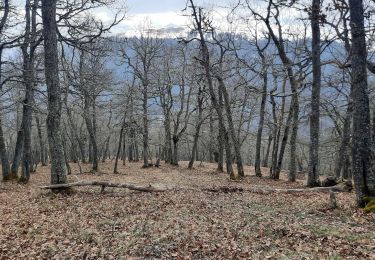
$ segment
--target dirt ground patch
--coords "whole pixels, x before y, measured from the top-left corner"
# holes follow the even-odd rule
[[[72,164],[73,174],[69,176],[69,181],[90,180],[97,180],[144,185],[152,185],[166,187],[173,190],[161,193],[145,193],[113,188],[107,188],[104,193],[100,193],[100,187],[85,187],[75,188],[71,195],[54,194],[48,191],[40,190],[39,186],[49,183],[49,167],[39,167],[37,173],[33,174],[29,184],[4,183],[0,184],[0,259],[130,259],[296,259],[375,259],[375,216],[363,213],[354,207],[354,194],[348,193],[337,194],[338,209],[329,210],[329,194],[313,193],[283,194],[256,194],[248,192],[224,193],[213,193],[201,190],[209,188],[225,186],[294,188],[303,187],[303,180],[293,183],[288,183],[284,172],[280,181],[254,177],[253,167],[245,167],[246,179],[241,182],[231,182],[226,174],[216,172],[214,164],[205,163],[201,166],[197,165],[194,170],[186,170],[187,162],[182,162],[180,167],[172,167],[164,164],[159,168],[141,169],[140,163],[128,163],[119,167],[119,174],[112,174],[113,163],[100,164],[100,173],[89,173],[90,165],[83,165],[84,174],[80,174],[76,165]],[[268,169],[263,169],[264,175],[268,175]]]

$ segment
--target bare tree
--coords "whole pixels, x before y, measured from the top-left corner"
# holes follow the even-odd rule
[[[203,104],[205,98],[204,95],[205,90],[205,86],[201,87],[200,85],[199,87],[196,99],[197,99],[197,114],[198,112],[196,127],[193,139],[193,145],[191,153],[191,157],[188,165],[188,169],[192,169],[193,167],[194,162],[197,158],[198,144],[199,137],[202,125],[203,124],[205,119],[203,116],[203,109],[204,111]]]
[[[321,78],[321,62],[320,57],[321,53],[320,26],[320,0],[312,0],[312,4],[310,18],[311,18],[312,40],[312,55],[313,77],[311,100],[310,125],[310,137],[309,160],[308,176],[307,181],[307,185],[311,187],[317,185],[319,173],[319,141],[320,119],[320,100]]]
[[[8,155],[5,142],[4,134],[2,124],[2,114],[1,112],[0,119],[0,154],[1,158],[2,170],[3,180],[5,181],[17,178],[17,175],[11,174],[10,170],[10,166],[8,158]],[[6,46],[5,41],[3,42],[4,39],[2,39],[5,34],[5,30],[8,23],[10,8],[9,0],[4,0],[4,3],[2,15],[0,22],[0,35],[2,42],[0,45],[0,91],[2,92],[3,90],[3,86],[5,83],[2,76],[2,68],[3,60],[2,62],[3,51]]]
[[[146,168],[149,166],[149,156],[148,152],[149,146],[149,117],[148,119],[149,94],[151,85],[151,74],[155,61],[158,56],[163,43],[162,40],[153,36],[151,30],[146,28],[141,31],[140,37],[131,38],[125,46],[127,47],[121,51],[123,56],[137,79],[141,82],[142,106],[143,135],[143,167]]]
[[[355,186],[357,206],[361,207],[365,206],[365,197],[375,197],[375,176],[373,148],[371,136],[370,121],[370,115],[367,76],[367,58],[366,37],[364,25],[364,9],[362,0],[349,0],[350,14],[350,22],[352,38],[352,53],[351,57],[352,73],[352,88],[353,110],[353,141],[352,148],[353,174]]]
[[[61,110],[62,106],[61,101],[61,91],[59,79],[58,57],[57,40],[56,6],[56,0],[42,0],[43,35],[44,45],[45,75],[48,94],[48,105],[47,128],[48,137],[51,160],[51,184],[58,184],[67,183],[67,179],[66,172],[64,154],[61,135]]]
[[[177,65],[182,69],[177,72],[178,79],[176,79],[176,83],[175,91],[177,92],[176,88],[178,88],[178,102],[175,100],[173,100],[174,95],[171,93],[172,98],[171,103],[175,106],[179,103],[178,109],[174,112],[172,108],[172,122],[173,128],[172,136],[173,150],[171,164],[174,165],[178,165],[178,144],[182,136],[185,132],[187,128],[191,114],[195,111],[190,109],[191,97],[193,89],[193,85],[187,85],[185,79],[187,71],[187,55],[186,50],[183,46],[177,50],[178,54],[181,58],[181,64]]]
[[[258,42],[258,38],[256,36],[255,43],[259,57],[260,56],[262,65],[260,75],[263,80],[261,94],[262,92],[261,98],[261,102],[259,116],[259,121],[257,134],[256,145],[255,168],[256,176],[260,177],[262,176],[261,167],[260,169],[261,161],[261,147],[263,131],[265,115],[265,111],[268,91],[268,71],[269,63],[266,56],[264,52],[268,46],[269,42],[269,37],[264,47],[260,47]],[[269,151],[270,143],[269,141],[268,151]],[[267,156],[268,159],[268,153]]]
[[[227,158],[226,162],[227,172],[230,176],[231,179],[236,179],[233,170],[231,163],[232,160],[231,155],[231,150],[228,135],[226,128],[224,124],[224,118],[221,104],[223,87],[219,87],[219,98],[217,98],[214,87],[213,78],[210,66],[211,66],[209,50],[206,42],[204,30],[208,30],[203,26],[207,26],[209,22],[203,13],[202,8],[197,8],[192,0],[190,0],[190,6],[192,10],[192,14],[194,22],[194,26],[199,36],[199,40],[202,59],[200,61],[203,67],[212,103],[215,109],[218,116],[218,121],[220,130],[222,134],[221,136],[223,139],[225,145],[226,157]],[[211,29],[209,26],[208,28],[210,31]]]
[[[292,92],[292,98],[288,116],[285,127],[284,135],[282,141],[279,155],[275,171],[271,178],[278,179],[280,174],[282,163],[289,133],[289,129],[293,121],[294,128],[292,132],[293,133],[291,140],[291,163],[289,171],[289,178],[291,181],[295,180],[295,163],[292,161],[296,159],[292,155],[295,151],[295,139],[297,127],[299,106],[298,99],[298,81],[296,73],[293,69],[293,61],[288,56],[285,47],[285,40],[284,42],[282,27],[280,21],[280,5],[272,0],[268,1],[266,16],[264,16],[257,12],[250,6],[249,1],[246,1],[248,7],[256,17],[260,19],[265,25],[272,40],[275,45],[283,65],[286,74],[287,74]],[[271,25],[271,21],[272,17],[277,26],[277,32]]]
[[[26,22],[24,39],[21,47],[23,59],[23,79],[25,87],[25,98],[23,102],[23,113],[22,124],[23,148],[22,173],[19,180],[20,182],[27,183],[30,177],[32,153],[31,148],[32,113],[34,102],[34,89],[36,85],[35,76],[35,51],[41,40],[42,39],[38,39],[37,26],[37,16],[38,0],[34,0],[32,5],[30,0],[26,0],[25,17]]]

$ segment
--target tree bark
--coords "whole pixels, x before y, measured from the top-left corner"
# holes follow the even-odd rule
[[[9,161],[5,143],[1,119],[1,115],[0,117],[0,154],[1,158],[2,170],[3,180],[6,181],[14,179],[17,179],[17,175],[11,174]]]
[[[10,166],[5,141],[2,125],[2,115],[0,112],[0,153],[2,168],[2,172],[3,180],[6,181],[17,178],[17,175],[12,174],[10,170]],[[6,25],[8,18],[10,10],[10,7],[9,0],[4,0],[3,4],[2,15],[0,22],[0,34],[2,34]],[[2,79],[2,63],[3,45],[0,45],[0,92],[2,89],[3,84]],[[0,107],[1,111],[2,107]]]
[[[218,164],[217,169],[219,172],[223,172],[224,170],[224,158],[225,140],[225,133],[223,127],[221,127],[221,123],[219,121],[218,124],[218,135],[216,139],[218,144],[217,145],[217,152],[214,154],[217,155],[217,162]]]
[[[98,151],[97,147],[96,136],[94,128],[94,123],[90,116],[90,108],[91,106],[90,97],[86,96],[84,98],[84,113],[83,113],[86,125],[89,135],[91,147],[91,151],[90,151],[92,162],[92,171],[97,172],[98,170]]]
[[[357,206],[361,207],[365,207],[365,197],[375,197],[375,180],[374,157],[372,149],[373,147],[371,135],[369,102],[367,78],[367,67],[366,69],[367,54],[366,37],[364,25],[364,15],[363,0],[349,0],[350,16],[350,22],[352,38],[351,60],[352,70],[352,88],[353,110],[353,125],[352,152],[353,174],[355,186]]]
[[[17,136],[15,148],[12,162],[11,169],[11,175],[16,176],[18,176],[18,169],[21,162],[23,151],[24,132],[23,121],[25,120],[24,117],[25,116],[23,112],[21,124],[19,129],[17,132]]]
[[[266,152],[264,157],[263,160],[262,166],[264,167],[268,167],[269,155],[271,146],[273,139],[273,137],[272,132],[269,136],[268,141]]]
[[[261,177],[262,177],[261,166],[261,150],[262,136],[264,123],[265,113],[265,109],[267,97],[267,86],[268,78],[267,69],[263,67],[262,75],[263,79],[263,83],[262,94],[260,110],[258,127],[256,143],[256,147],[255,166],[255,170],[256,176]],[[264,64],[265,62],[264,57],[263,59],[262,58]],[[268,153],[269,151],[269,145],[268,147]],[[268,154],[267,157],[268,159]]]
[[[65,108],[66,106],[67,115],[70,127],[73,134],[73,137],[71,138],[74,138],[78,145],[79,150],[82,163],[86,163],[86,157],[84,143],[80,137],[78,133],[78,130],[76,125],[74,122],[72,115],[71,110],[67,103],[67,98],[65,98]]]
[[[171,140],[172,140],[170,127],[171,123],[170,119],[170,115],[169,111],[165,111],[164,129],[165,131],[165,141],[166,153],[165,162],[167,163],[171,163],[172,159],[172,145]]]
[[[172,159],[171,164],[177,166],[178,166],[178,160],[179,162],[178,153],[178,146],[179,138],[175,136],[174,135],[172,139],[173,147]]]
[[[135,145],[136,141],[135,140],[135,131],[133,127],[131,126],[129,130],[129,139],[128,156],[128,161],[131,162],[135,161],[135,151],[136,153]]]
[[[40,150],[40,160],[42,164],[42,166],[47,166],[47,162],[45,154],[45,146],[43,137],[41,127],[40,121],[38,116],[35,116],[36,123],[37,127],[37,131],[38,135]]]
[[[277,160],[280,131],[279,132],[280,125],[279,127],[280,122],[278,122],[276,111],[276,104],[275,99],[272,92],[270,96],[272,106],[273,126],[273,130],[272,128],[274,139],[272,150],[271,162],[270,173],[270,178],[274,179],[277,165]],[[283,115],[283,112],[279,113]]]
[[[113,173],[116,174],[118,173],[117,166],[118,166],[118,162],[121,152],[122,143],[122,139],[124,136],[124,131],[126,123],[125,118],[126,117],[124,117],[120,132],[119,137],[118,146],[115,161],[114,169]]]
[[[311,187],[319,185],[318,181],[319,173],[319,144],[320,122],[320,100],[321,78],[321,62],[320,55],[321,51],[320,28],[319,24],[320,18],[320,0],[312,0],[311,18],[312,38],[312,57],[313,77],[311,99],[310,126],[310,135],[309,158],[307,185]]]
[[[27,183],[29,179],[32,166],[31,136],[32,126],[32,112],[34,101],[34,87],[35,83],[34,74],[34,51],[33,49],[36,35],[36,10],[38,5],[37,1],[34,1],[33,9],[31,6],[30,0],[27,0],[25,9],[25,19],[26,21],[24,41],[21,47],[22,52],[23,56],[23,78],[25,89],[25,98],[23,102],[23,119],[22,123],[23,131],[23,138],[22,161],[22,172],[19,181],[23,183]]]
[[[124,131],[123,135],[122,148],[122,157],[123,165],[126,165],[126,134]]]
[[[5,141],[2,124],[2,113],[0,113],[0,153],[2,168],[2,176],[4,181],[7,181],[13,179],[17,179],[17,175],[15,175],[11,173],[9,161]],[[3,49],[0,45],[0,92],[2,89],[2,83],[1,79],[2,69],[2,53]],[[9,7],[9,1],[5,0],[5,4]],[[3,19],[5,18],[6,20],[6,14],[4,14]],[[6,12],[7,8],[5,8]],[[2,109],[1,106],[0,109]]]
[[[193,140],[193,146],[191,154],[191,157],[188,165],[188,169],[192,169],[193,167],[194,162],[198,157],[198,141],[200,133],[200,130],[203,123],[203,118],[202,120],[203,114],[203,103],[202,90],[203,89],[199,88],[197,97],[198,107],[198,117],[197,121],[196,128]]]
[[[271,177],[274,179],[279,179],[280,177],[280,173],[282,168],[282,164],[286,147],[289,135],[289,129],[292,122],[293,117],[294,113],[293,109],[295,106],[296,98],[294,94],[292,97],[287,119],[285,123],[284,132],[284,134],[282,139],[279,153],[277,158],[277,162],[275,171],[274,176]]]
[[[43,28],[44,50],[45,76],[48,95],[48,105],[47,128],[48,137],[51,160],[51,184],[61,184],[67,182],[64,155],[61,136],[61,127],[60,123],[61,117],[61,90],[59,80],[58,58],[57,41],[56,7],[56,0],[42,0],[42,12]]]
[[[342,177],[341,172],[342,174],[342,170],[345,165],[346,158],[351,136],[351,127],[352,107],[352,103],[349,99],[349,102],[345,116],[343,128],[341,132],[342,133],[340,146],[337,155],[334,171],[336,178],[338,178]]]
[[[214,139],[214,128],[213,111],[212,107],[210,107],[210,112],[209,110],[210,115],[209,118],[209,122],[210,136],[209,134],[210,140],[215,140]],[[209,145],[209,162],[212,163],[214,162],[214,151],[215,151],[213,142],[211,141],[210,141],[208,145]]]
[[[66,147],[66,143],[67,143],[65,138],[63,136],[63,147],[64,155],[65,163],[67,171],[68,176],[69,175],[72,174],[71,168],[69,164],[69,160]]]
[[[145,83],[143,86],[143,101],[142,105],[143,111],[143,117],[142,115],[143,121],[143,168],[147,168],[149,166],[148,157],[148,138],[149,134],[148,123],[148,95],[147,90],[148,92],[148,87]]]
[[[234,126],[230,104],[229,96],[227,92],[226,87],[222,78],[220,77],[218,78],[219,84],[219,89],[220,87],[223,95],[225,111],[226,113],[229,132],[231,136],[231,139],[233,143],[236,160],[238,176],[240,178],[244,178],[244,172],[241,154],[241,150],[240,143],[236,134]]]
[[[296,156],[297,158],[296,151],[296,144],[298,132],[299,116],[299,102],[297,94],[295,97],[295,101],[293,105],[293,119],[291,132],[290,143],[290,162],[288,176],[288,180],[292,182],[296,181]]]

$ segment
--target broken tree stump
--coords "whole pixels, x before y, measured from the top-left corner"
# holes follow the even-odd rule
[[[330,209],[334,209],[337,208],[337,204],[336,197],[335,193],[332,191],[330,191]]]

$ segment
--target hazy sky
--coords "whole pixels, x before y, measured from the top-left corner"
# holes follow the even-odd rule
[[[127,32],[136,30],[146,20],[150,22],[152,27],[156,29],[162,29],[166,30],[171,29],[175,29],[183,27],[187,24],[188,18],[183,16],[181,11],[185,8],[186,0],[127,0],[126,5],[128,9],[127,17],[115,30],[116,33]],[[196,5],[202,5],[207,8],[211,9],[218,4],[224,5],[228,5],[232,0],[195,0]],[[103,19],[109,19],[110,15],[104,13],[98,15]]]
[[[174,11],[179,11],[183,9],[186,2],[185,0],[127,0],[127,4],[130,9],[130,13],[134,14],[155,13],[160,13]]]

